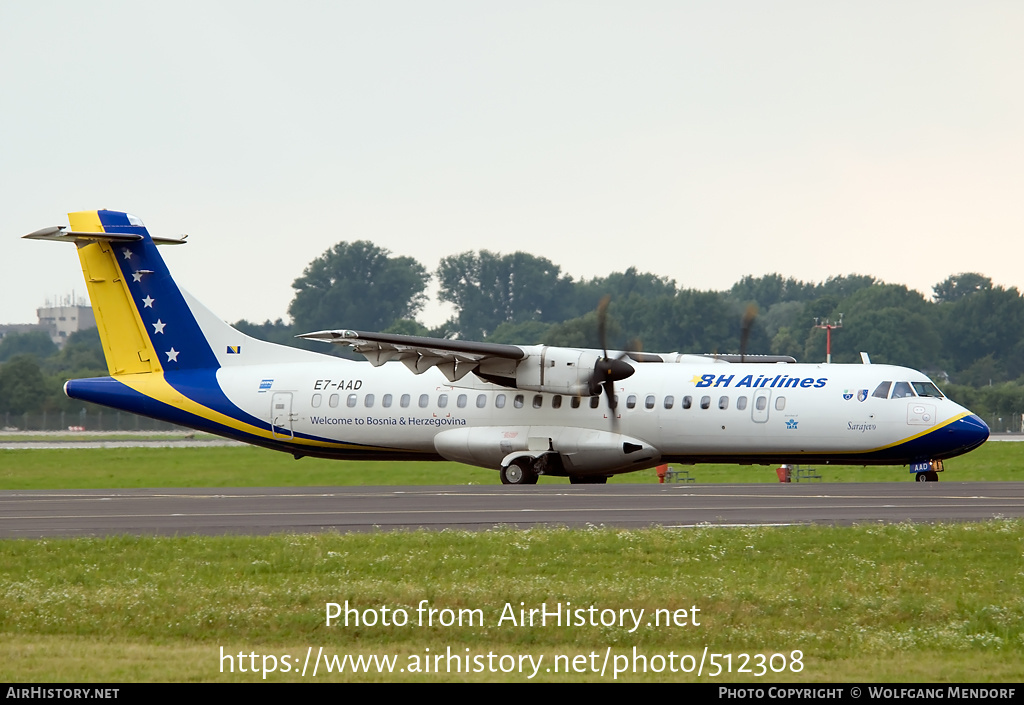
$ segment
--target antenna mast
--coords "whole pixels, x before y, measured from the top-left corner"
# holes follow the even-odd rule
[[[821,323],[819,323],[819,318],[815,317],[815,323],[814,328],[824,328],[827,332],[827,354],[826,361],[829,365],[831,362],[831,334],[832,330],[842,328],[842,320],[843,314],[840,312],[838,322],[831,322],[827,319],[823,319]]]

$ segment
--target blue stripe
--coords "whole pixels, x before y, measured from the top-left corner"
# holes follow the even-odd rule
[[[219,367],[219,363],[203,332],[188,306],[145,227],[132,225],[126,213],[102,210],[97,212],[104,229],[108,232],[140,234],[144,238],[137,242],[113,245],[117,262],[158,358],[159,363],[166,371]]]
[[[150,417],[245,442],[288,452],[299,452],[311,454],[317,452],[343,457],[349,452],[358,453],[360,449],[388,452],[388,448],[296,433],[296,438],[352,448],[325,447],[318,449],[255,435],[211,420],[154,399],[131,388],[112,377],[69,380],[64,389],[70,398],[78,399]],[[255,427],[270,430],[269,423],[240,411],[246,423],[252,423]],[[216,411],[232,416],[227,409],[216,408]]]

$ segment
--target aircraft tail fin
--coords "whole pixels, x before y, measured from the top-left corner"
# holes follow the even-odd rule
[[[254,362],[283,362],[306,359],[318,354],[263,342],[246,336],[218,318],[175,283],[157,249],[157,244],[179,244],[185,241],[151,237],[141,220],[127,213],[105,210],[69,213],[70,229],[58,227],[42,229],[24,237],[32,239],[75,242],[77,248],[110,374],[114,376],[189,369],[209,369]]]

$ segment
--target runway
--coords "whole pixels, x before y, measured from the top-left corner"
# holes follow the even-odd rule
[[[500,526],[527,528],[538,526],[688,527],[716,525],[850,524],[868,522],[952,522],[1024,517],[1024,483],[925,482],[811,484],[536,486],[521,487],[483,486],[194,489],[4,491],[0,493],[0,538],[32,538],[65,536],[262,534],[296,532],[446,529],[485,530]]]

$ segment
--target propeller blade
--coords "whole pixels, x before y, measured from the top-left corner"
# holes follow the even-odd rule
[[[632,352],[639,353],[643,352],[643,346],[642,342],[639,338],[635,338],[628,343],[628,348],[627,352],[624,352],[620,357],[627,355]]]
[[[612,428],[613,432],[617,432],[618,428],[618,423],[617,404],[615,400],[614,383],[609,381],[604,384],[605,395],[607,399],[607,403],[612,424]]]
[[[740,354],[741,362],[745,362],[745,355],[750,333],[754,322],[758,313],[758,309],[755,303],[750,303],[747,307],[742,319],[740,345]]]
[[[618,422],[617,405],[615,401],[615,394],[614,383],[631,376],[635,371],[634,367],[627,362],[628,352],[622,352],[615,358],[610,358],[608,354],[607,331],[607,314],[611,296],[606,294],[599,303],[597,308],[598,332],[603,355],[595,364],[590,383],[590,391],[592,395],[599,395],[603,388],[612,422],[613,430],[617,428]],[[639,349],[639,342],[635,340],[635,344]]]
[[[605,295],[600,301],[597,308],[598,328],[598,334],[601,346],[604,354],[604,358],[608,358],[607,347],[607,312],[610,301],[610,295]]]

